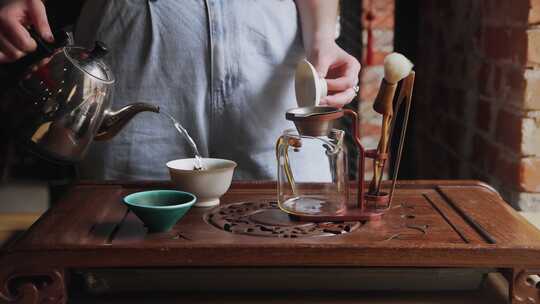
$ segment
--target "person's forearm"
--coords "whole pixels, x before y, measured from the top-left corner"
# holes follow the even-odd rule
[[[300,15],[304,47],[308,52],[314,48],[319,44],[334,40],[335,36],[338,7],[338,0],[296,0],[296,4]]]
[[[353,100],[357,93],[356,85],[358,81],[359,72],[361,67],[357,59],[352,56],[342,49],[335,41],[336,35],[336,28],[338,12],[338,0],[296,0],[296,3],[300,17],[306,58],[314,67],[320,76],[326,80],[327,87],[329,94],[325,98],[321,99],[319,105],[330,106],[340,108]]]

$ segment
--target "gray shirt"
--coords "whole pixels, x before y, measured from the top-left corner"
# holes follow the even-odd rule
[[[94,0],[87,1],[76,30],[76,42],[91,46],[96,39],[108,43],[112,53],[107,57],[117,78],[112,107],[117,108],[129,103],[141,101],[155,103],[180,121],[196,141],[202,156],[231,159],[239,164],[235,174],[235,179],[272,179],[276,178],[275,142],[284,129],[292,126],[284,117],[285,110],[296,106],[294,90],[294,72],[297,62],[304,56],[294,0],[284,0]],[[113,179],[168,179],[165,163],[170,160],[194,156],[190,147],[163,115],[144,113],[139,115],[112,141],[94,144],[88,156],[81,166],[82,177]]]

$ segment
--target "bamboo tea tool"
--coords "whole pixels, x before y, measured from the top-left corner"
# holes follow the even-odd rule
[[[373,109],[383,116],[381,135],[377,150],[378,154],[384,157],[374,159],[373,174],[373,178],[369,187],[369,193],[375,195],[379,193],[384,169],[386,162],[386,155],[388,154],[392,124],[395,123],[394,119],[394,98],[398,83],[400,81],[411,74],[413,64],[404,56],[398,53],[392,53],[385,58],[384,63],[384,78],[377,96],[374,102]],[[404,88],[400,91],[400,95],[398,99],[403,99],[408,91],[408,87],[404,85]]]

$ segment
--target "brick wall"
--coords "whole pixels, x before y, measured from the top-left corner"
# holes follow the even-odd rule
[[[440,1],[422,0],[419,5],[419,21],[416,70],[417,74],[414,104],[415,117],[410,144],[414,146],[414,153],[408,154],[407,161],[415,163],[415,176],[423,178],[476,178],[492,184],[517,208],[528,210],[540,210],[540,1],[536,0],[466,0]]]

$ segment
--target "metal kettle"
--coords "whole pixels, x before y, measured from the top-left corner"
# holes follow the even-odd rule
[[[17,139],[30,147],[32,151],[51,160],[67,162],[76,162],[82,159],[93,140],[105,140],[113,137],[138,113],[144,111],[159,112],[159,107],[143,103],[130,104],[117,111],[110,110],[112,90],[115,80],[111,69],[101,58],[107,54],[107,47],[101,42],[96,42],[93,50],[73,45],[71,35],[65,32],[54,35],[57,42],[53,45],[45,42],[31,29],[31,34],[38,44],[38,51],[24,60],[29,61],[17,78],[17,83],[8,89],[1,103],[5,111],[9,126],[16,134]]]

